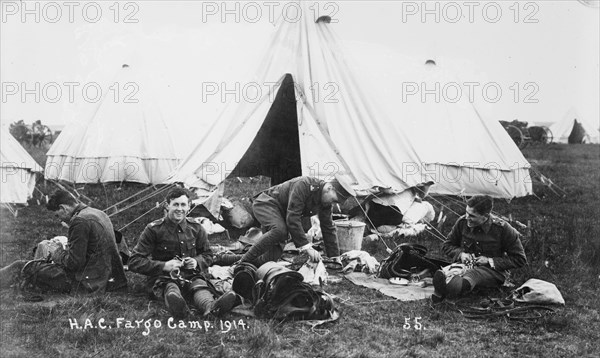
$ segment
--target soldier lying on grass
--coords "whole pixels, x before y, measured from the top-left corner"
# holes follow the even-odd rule
[[[185,299],[191,300],[203,316],[211,313],[218,315],[230,311],[238,302],[235,292],[229,292],[222,295],[214,288],[208,279],[208,268],[212,262],[212,252],[209,245],[208,237],[199,220],[186,217],[189,210],[189,194],[183,188],[173,188],[166,196],[166,216],[147,225],[140,237],[138,242],[129,261],[129,270],[148,276],[147,283],[150,295],[154,298],[163,300],[173,317],[183,319],[190,313]]]

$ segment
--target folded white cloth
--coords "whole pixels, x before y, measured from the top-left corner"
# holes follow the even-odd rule
[[[208,235],[216,233],[221,233],[225,231],[224,227],[217,223],[213,223],[210,219],[206,218],[201,218],[200,220],[201,224],[207,233]]]
[[[307,236],[311,242],[313,242],[320,241],[322,238],[322,234],[320,224],[320,222],[317,215],[310,217],[311,221],[311,228],[307,231]]]
[[[325,284],[327,282],[328,274],[324,265],[322,261],[314,262],[308,261],[297,271],[302,274],[304,278],[303,282],[308,283],[312,285],[320,285],[321,281]]]
[[[225,266],[213,265],[208,268],[209,273],[213,278],[223,280],[232,279],[233,277],[232,267],[230,266]]]
[[[403,215],[402,221],[406,223],[413,224],[422,221],[429,222],[433,220],[435,216],[435,211],[432,205],[425,201],[419,202],[415,201]]]
[[[378,261],[367,252],[359,250],[351,250],[341,255],[342,259],[353,260],[358,260],[358,265],[363,265],[362,271],[369,273],[375,273],[378,271],[380,264]]]

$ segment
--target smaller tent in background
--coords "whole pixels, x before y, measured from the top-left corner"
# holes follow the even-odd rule
[[[600,124],[598,123],[592,124],[582,119],[573,107],[572,107],[562,119],[551,126],[550,129],[553,135],[553,141],[556,143],[581,144],[579,143],[596,144],[600,144]]]
[[[124,64],[113,83],[105,90],[92,115],[77,122],[67,125],[48,152],[45,173],[47,179],[66,181],[72,183],[81,183],[130,182],[158,184],[162,183],[179,162],[168,128],[155,102],[148,93],[133,69]],[[115,84],[119,86],[121,93],[113,91]]]
[[[16,140],[6,129],[0,127],[0,173],[1,177],[0,184],[0,203],[7,204],[26,204],[28,199],[31,198],[36,182],[36,173],[42,173],[42,168]]]

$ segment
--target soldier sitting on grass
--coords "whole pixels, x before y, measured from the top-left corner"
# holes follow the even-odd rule
[[[49,198],[47,209],[54,212],[57,218],[63,222],[68,223],[68,238],[66,250],[59,245],[51,250],[47,259],[29,261],[20,260],[0,270],[0,280],[5,287],[19,277],[20,270],[28,283],[44,291],[49,290],[68,292],[78,291],[90,293],[101,293],[126,287],[127,283],[121,259],[118,250],[111,221],[105,213],[78,202],[68,191],[58,190]]]
[[[222,295],[213,287],[208,279],[208,268],[212,262],[212,252],[209,245],[207,234],[198,220],[186,217],[189,210],[189,194],[184,189],[174,187],[166,196],[166,216],[147,225],[140,237],[129,261],[129,270],[148,276],[147,283],[153,297],[164,301],[169,311],[174,318],[182,319],[188,316],[189,312],[186,298],[192,301],[202,315],[212,314],[219,315],[229,311],[238,303],[236,294],[230,291]]]
[[[439,270],[434,274],[433,283],[435,290],[432,301],[439,302],[446,297],[455,297],[469,292],[478,287],[500,287],[508,277],[508,270],[522,267],[528,262],[520,239],[520,234],[509,224],[491,214],[493,206],[493,199],[487,195],[476,195],[467,201],[466,214],[458,219],[442,248],[445,254],[457,262],[467,265],[463,272],[450,277],[447,270]]]

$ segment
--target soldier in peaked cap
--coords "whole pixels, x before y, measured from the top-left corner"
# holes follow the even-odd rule
[[[277,261],[281,256],[289,236],[296,247],[301,251],[307,253],[312,261],[319,261],[322,257],[311,245],[301,223],[301,218],[318,215],[319,219],[327,256],[331,257],[339,255],[336,231],[332,217],[332,203],[340,202],[356,194],[350,185],[338,176],[333,180],[327,182],[313,177],[301,176],[272,187],[260,193],[253,202],[253,213],[262,226],[263,234],[247,253],[242,256],[241,261],[251,263],[258,267],[268,261]]]

